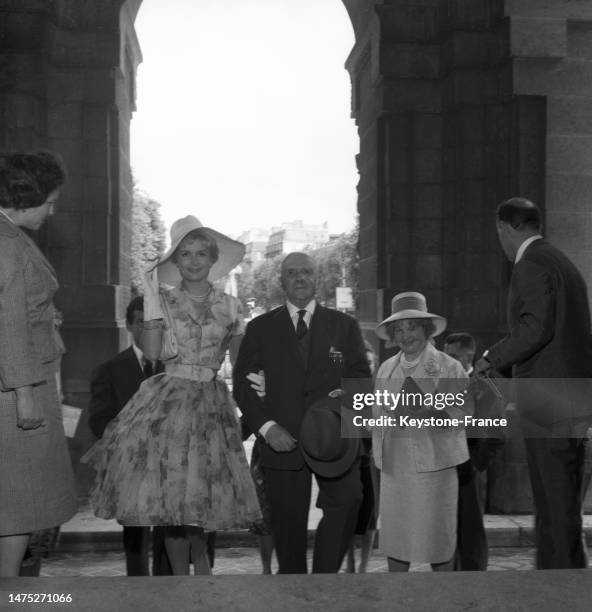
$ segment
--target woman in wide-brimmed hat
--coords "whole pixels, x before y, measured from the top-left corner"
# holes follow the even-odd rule
[[[388,555],[389,571],[407,571],[411,562],[430,562],[435,571],[452,569],[456,542],[458,484],[456,466],[468,459],[467,443],[463,428],[447,426],[428,426],[420,429],[399,420],[396,427],[374,428],[372,432],[375,464],[381,471],[380,502],[380,547]],[[376,378],[376,388],[395,394],[416,393],[411,406],[401,407],[402,399],[394,411],[389,407],[374,407],[374,416],[387,415],[398,419],[405,414],[410,417],[462,418],[469,408],[463,392],[469,381],[461,364],[433,346],[431,339],[446,329],[446,319],[428,311],[425,298],[420,292],[403,292],[392,299],[392,314],[378,325],[375,333],[390,346],[397,346],[402,350],[381,365]],[[434,409],[436,394],[451,394],[444,410]]]
[[[245,329],[239,300],[213,287],[212,281],[224,276],[242,260],[245,246],[201,224],[193,215],[175,221],[171,229],[171,247],[145,276],[143,352],[147,360],[166,359],[165,372],[147,379],[85,458],[99,472],[90,499],[97,515],[104,518],[116,518],[125,525],[167,525],[165,543],[174,574],[188,574],[190,553],[197,573],[209,573],[204,532],[247,527],[261,515],[242,444],[234,405],[225,383],[215,377],[227,349],[234,355]],[[173,330],[176,355],[162,353],[171,340],[167,336]]]

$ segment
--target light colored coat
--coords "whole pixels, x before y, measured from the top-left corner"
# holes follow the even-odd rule
[[[418,472],[427,472],[436,471],[454,466],[464,462],[469,458],[465,432],[462,427],[431,427],[402,431],[398,429],[394,431],[385,427],[373,427],[372,431],[373,453],[376,465],[379,469],[383,469],[383,444],[386,435],[395,434],[409,436],[414,460]],[[460,362],[440,351],[428,343],[420,361],[412,376],[424,393],[461,393],[467,388],[469,380]],[[392,377],[399,367],[401,352],[381,364],[376,377],[375,389],[397,394],[401,390],[404,380],[401,376]],[[472,402],[466,393],[466,400],[462,410],[457,405],[446,408],[446,414],[434,411],[434,416],[461,418],[472,413]],[[382,415],[397,416],[397,411],[374,406],[373,417],[378,417]],[[392,472],[397,466],[384,466]]]

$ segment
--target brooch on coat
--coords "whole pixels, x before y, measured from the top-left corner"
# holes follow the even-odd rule
[[[424,370],[427,375],[431,377],[435,377],[439,375],[441,371],[440,365],[435,358],[430,358],[425,361],[424,366]]]
[[[336,350],[332,345],[329,350],[329,360],[331,364],[340,367],[344,365],[343,352]]]

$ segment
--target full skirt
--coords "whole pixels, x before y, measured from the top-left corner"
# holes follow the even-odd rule
[[[162,374],[147,379],[117,417],[106,429],[102,439],[93,446],[82,460],[93,466],[97,473],[90,500],[97,516],[108,519],[116,518],[125,525],[196,525],[208,531],[249,527],[261,514],[241,440],[235,408],[226,385],[217,379],[203,382]]]

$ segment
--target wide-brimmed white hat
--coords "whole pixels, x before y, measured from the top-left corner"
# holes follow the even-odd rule
[[[239,264],[245,253],[245,245],[211,228],[203,226],[195,216],[189,215],[174,222],[170,229],[171,241],[171,246],[153,266],[158,268],[158,278],[160,282],[170,285],[175,286],[182,280],[176,265],[171,261],[171,257],[185,237],[194,230],[200,229],[216,242],[219,250],[218,260],[212,265],[208,277],[209,281],[214,281],[226,275]]]
[[[392,314],[378,325],[375,329],[376,336],[390,343],[391,339],[387,331],[387,325],[393,321],[408,319],[432,319],[436,329],[430,337],[436,336],[440,334],[446,329],[447,321],[444,317],[428,312],[425,296],[418,292],[404,292],[396,295],[392,298],[391,307]]]

